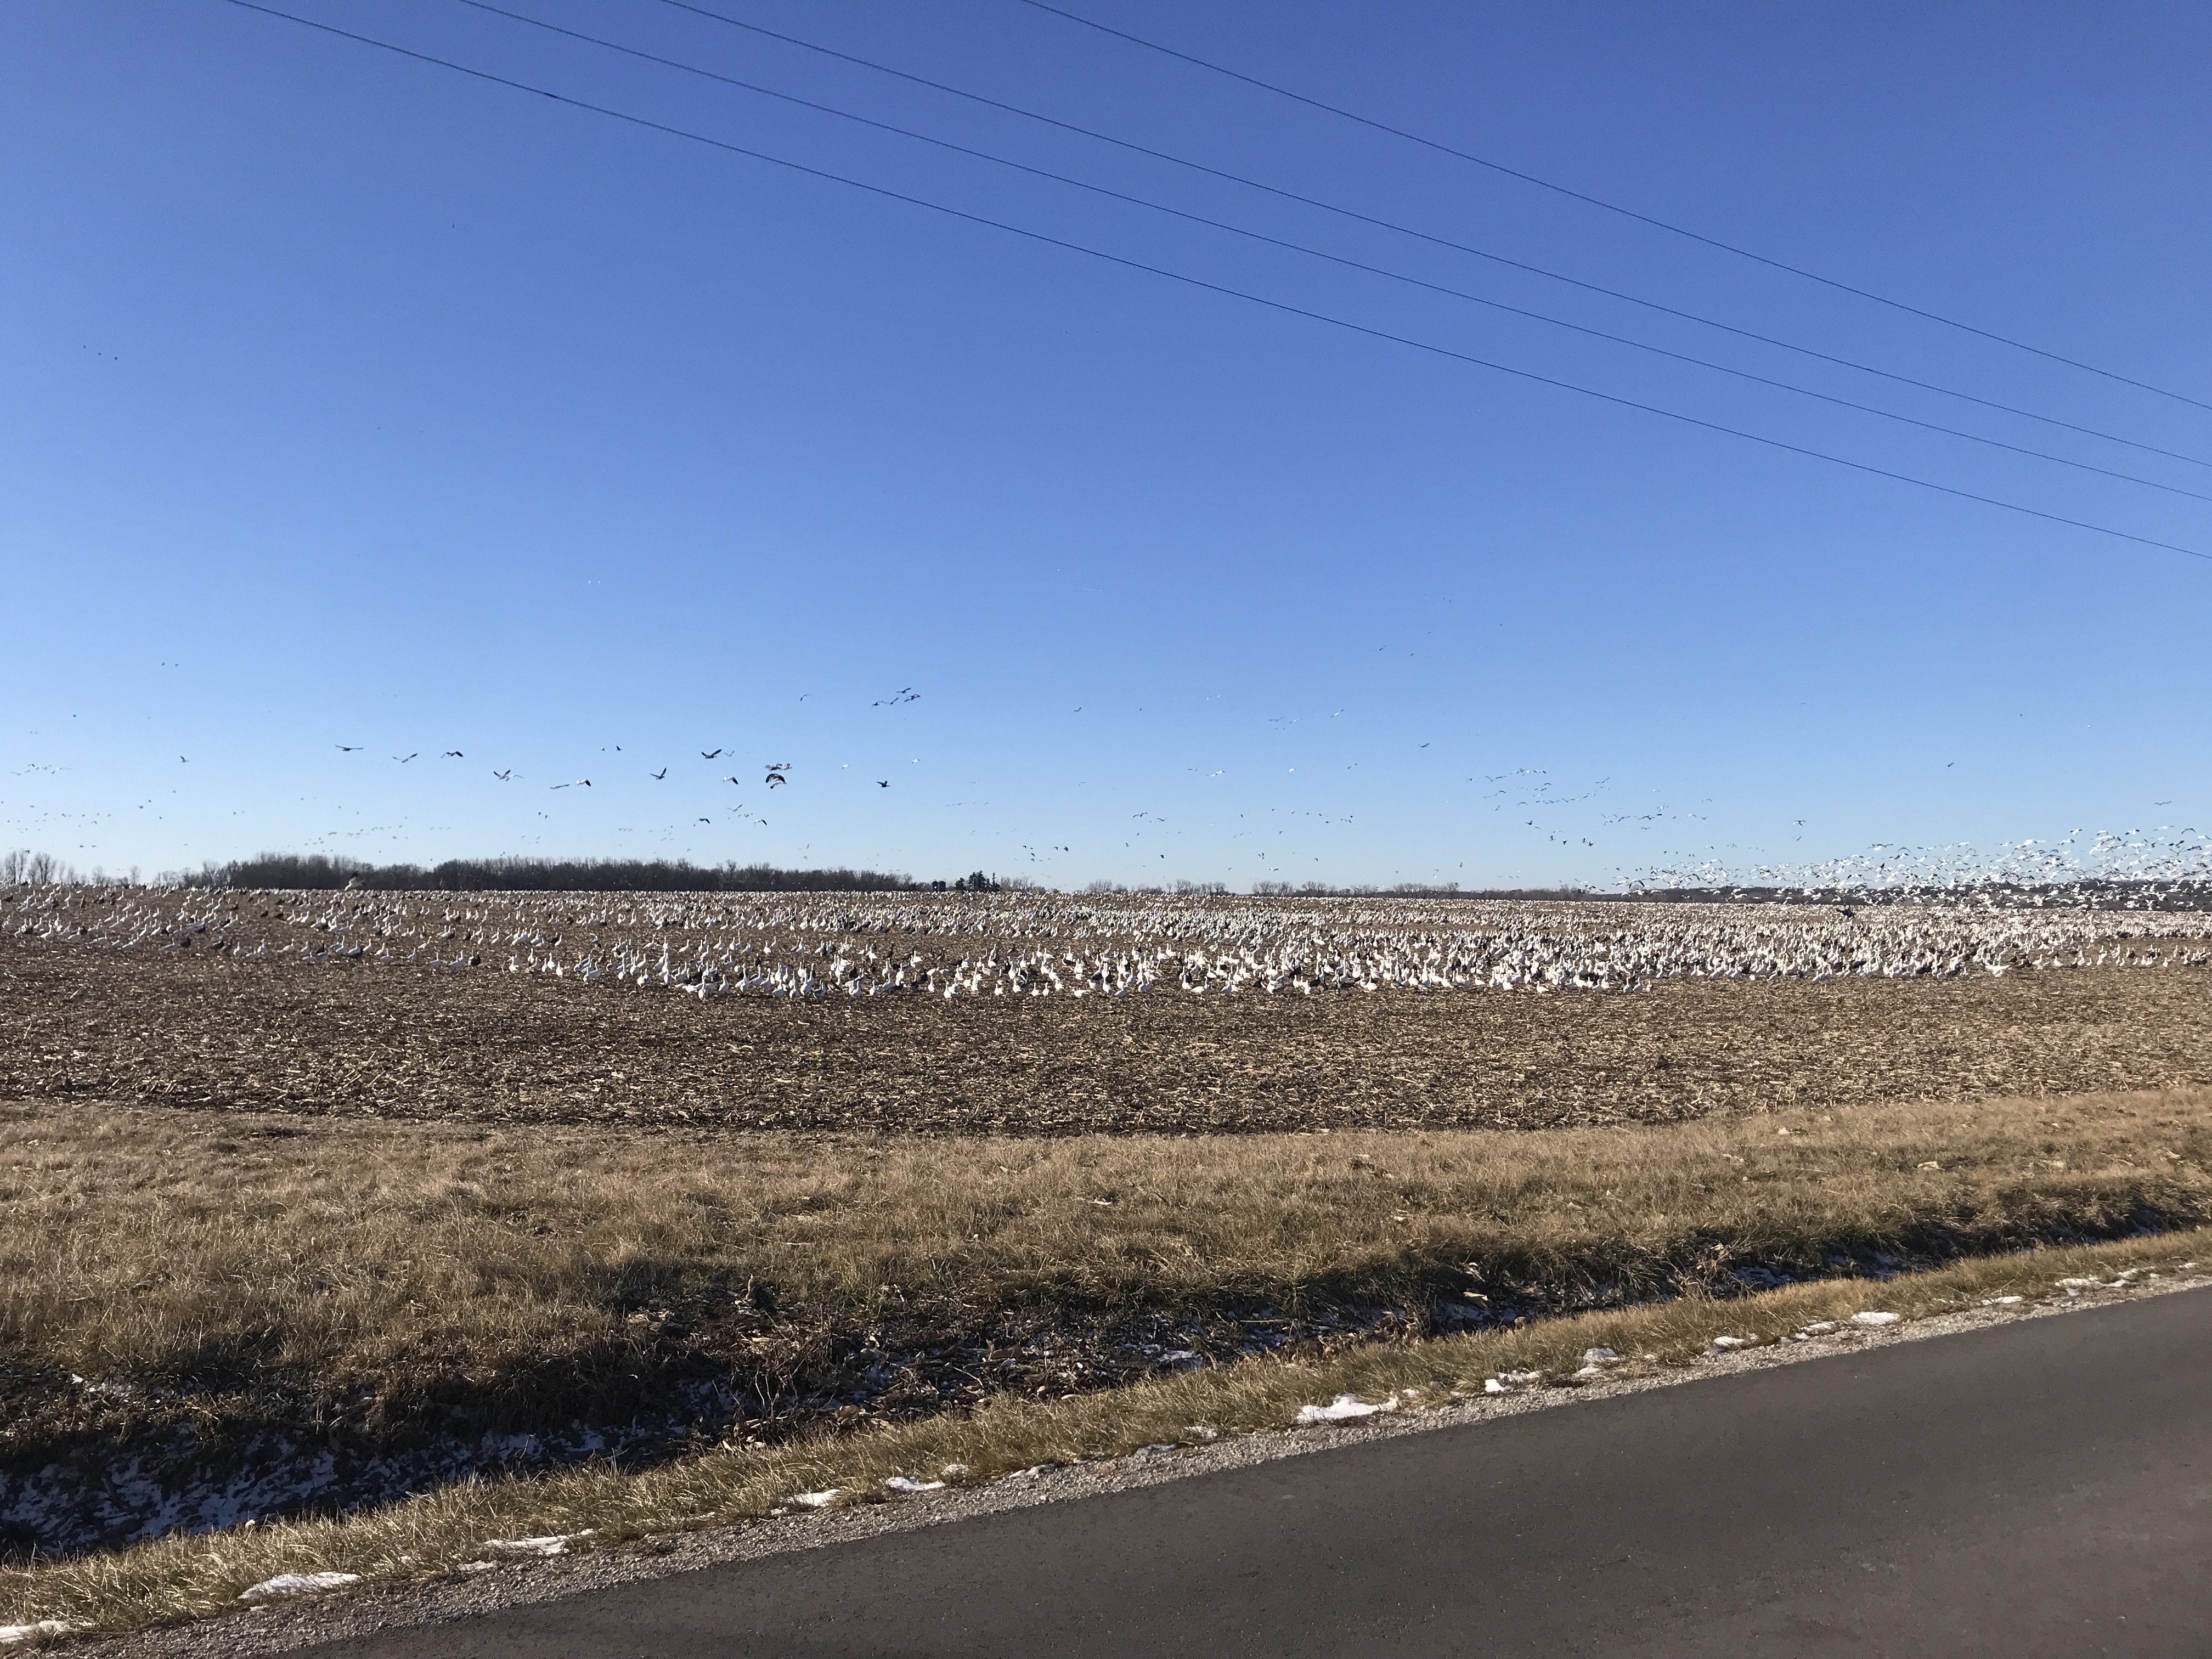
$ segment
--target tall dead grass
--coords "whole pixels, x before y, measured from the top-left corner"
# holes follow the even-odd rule
[[[347,1121],[40,1103],[0,1107],[0,1346],[12,1364],[199,1391],[250,1389],[276,1379],[325,1399],[368,1393],[489,1401],[496,1410],[574,1413],[641,1347],[737,1304],[855,1321],[944,1304],[1093,1310],[1371,1304],[1533,1287],[1562,1306],[1647,1296],[1752,1261],[1813,1273],[1883,1252],[1922,1258],[2201,1222],[2212,1210],[2212,1090],[1853,1109],[1610,1129],[970,1140],[639,1136],[612,1131]]]

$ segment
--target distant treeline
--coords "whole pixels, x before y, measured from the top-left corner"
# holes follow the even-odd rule
[[[341,856],[270,853],[221,865],[210,864],[182,878],[182,884],[203,887],[270,889],[479,891],[488,890],[729,892],[947,890],[956,884],[918,882],[905,875],[841,867],[791,871],[765,865],[704,866],[685,861],[600,860],[548,860],[507,857],[483,860],[449,860],[428,868],[405,863],[375,865]],[[972,890],[970,878],[957,883],[959,890]],[[978,874],[982,891],[996,890]]]

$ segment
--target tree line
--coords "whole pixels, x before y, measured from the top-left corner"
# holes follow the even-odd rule
[[[181,878],[180,885],[214,888],[471,891],[494,890],[726,892],[946,890],[951,884],[919,882],[904,874],[849,868],[786,869],[763,864],[699,866],[687,860],[590,859],[545,860],[514,857],[447,860],[428,867],[409,863],[374,864],[343,856],[266,853],[251,858],[208,865]]]

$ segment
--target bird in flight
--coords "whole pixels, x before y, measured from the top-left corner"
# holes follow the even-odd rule
[[[665,765],[660,770],[655,773],[649,775],[657,781],[665,780],[667,769]]]
[[[397,762],[403,764],[407,763],[414,758],[418,757],[419,751],[403,757],[396,757],[392,758]]]
[[[887,788],[890,787],[887,780],[881,780],[878,781],[879,787]]]
[[[790,770],[790,763],[769,763],[765,782],[769,787],[779,787],[787,782],[787,779],[785,775]]]
[[[711,751],[701,751],[702,757],[709,760],[718,757],[723,751],[722,748],[719,747],[715,750]]]
[[[592,787],[591,780],[586,779],[575,781],[572,783],[566,783],[549,787],[554,789],[560,789],[573,787]]]
[[[442,751],[444,757],[465,757],[463,751],[454,750]]]
[[[493,775],[495,778],[501,781],[511,781],[512,777],[512,770],[511,769],[502,771],[495,771]]]
[[[347,745],[343,744],[335,745],[343,752],[356,752],[363,745]]]
[[[701,823],[711,824],[712,820],[705,817],[701,817],[696,821]]]

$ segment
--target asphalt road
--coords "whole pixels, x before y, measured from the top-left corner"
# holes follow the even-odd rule
[[[1220,1474],[638,1583],[447,1626],[390,1631],[316,1650],[319,1659],[665,1656],[1048,1656],[1053,1659],[1157,1656],[1705,1655],[2212,1656],[2212,1291],[2191,1291],[1364,1444]]]

